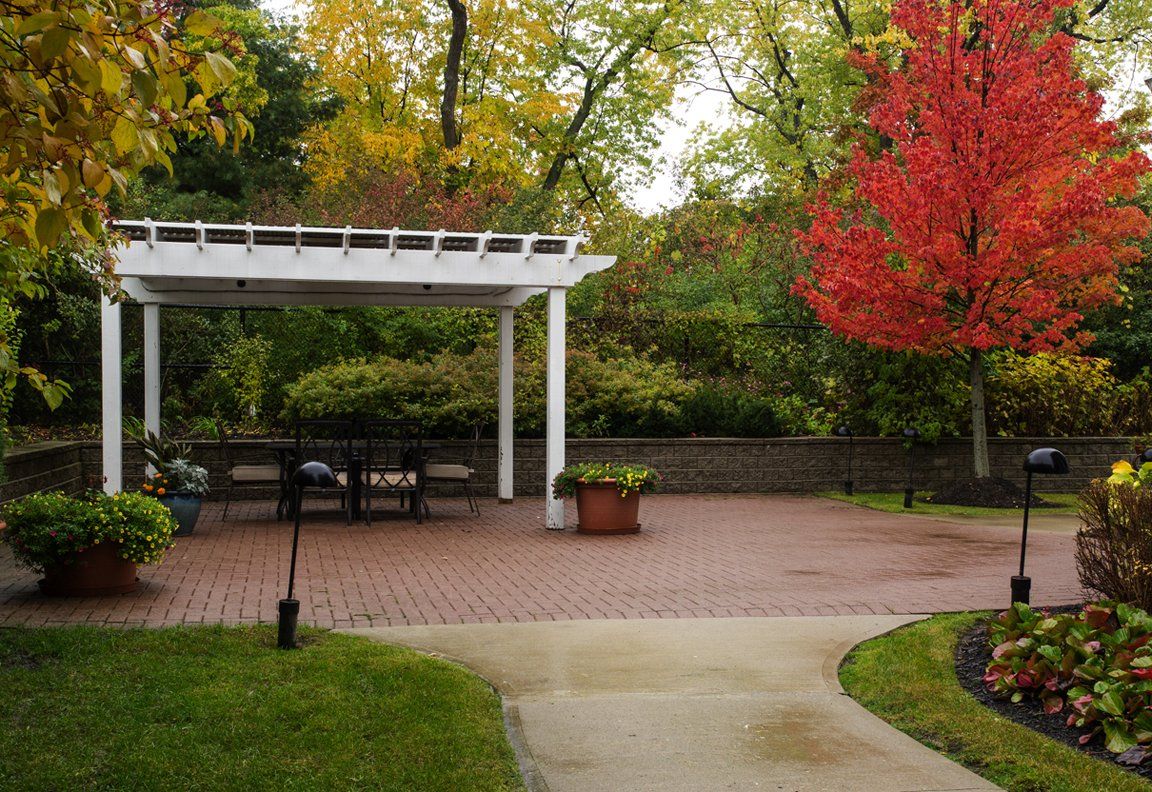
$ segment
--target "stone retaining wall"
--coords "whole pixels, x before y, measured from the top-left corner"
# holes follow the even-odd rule
[[[567,441],[568,461],[616,460],[644,462],[660,470],[665,476],[665,491],[676,493],[810,492],[840,488],[847,475],[848,440],[837,438],[777,438],[755,439],[674,438],[670,439],[584,439]],[[1113,461],[1133,456],[1133,442],[1126,438],[998,438],[990,440],[990,461],[994,474],[1023,483],[1022,460],[1031,449],[1049,445],[1061,449],[1068,457],[1073,472],[1068,476],[1039,477],[1034,484],[1039,491],[1077,491],[1092,478],[1107,474]],[[9,481],[0,488],[0,502],[48,488],[77,492],[85,486],[100,485],[101,450],[97,442],[46,442],[8,451],[6,458]],[[901,491],[906,484],[907,454],[899,440],[891,438],[856,438],[853,443],[853,478],[858,491]],[[917,447],[914,462],[915,488],[931,490],[950,480],[971,476],[971,440],[960,438]],[[520,440],[515,445],[515,495],[541,495],[545,490],[544,473],[545,447],[544,440]],[[209,468],[214,497],[223,496],[226,483],[225,465],[218,444],[207,441],[192,442],[194,459]],[[485,441],[476,460],[476,488],[483,497],[496,495],[496,441]],[[233,442],[236,462],[270,463],[273,458],[260,441]],[[145,463],[138,447],[125,444],[124,483],[131,485],[141,477]],[[432,458],[451,462],[465,454],[465,442],[443,442]],[[234,491],[234,499],[276,497],[276,487],[250,487]],[[443,495],[460,494],[459,488],[444,488]]]

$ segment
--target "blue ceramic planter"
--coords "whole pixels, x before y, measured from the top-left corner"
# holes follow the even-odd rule
[[[157,500],[169,508],[178,524],[178,528],[173,536],[185,536],[192,533],[197,522],[201,509],[202,497],[178,492],[158,496]]]

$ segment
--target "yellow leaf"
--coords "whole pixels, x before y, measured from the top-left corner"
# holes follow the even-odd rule
[[[37,215],[35,223],[36,237],[42,247],[49,247],[55,244],[67,227],[67,216],[62,209],[55,207],[49,207],[41,210]]]
[[[118,96],[122,85],[122,74],[120,70],[114,63],[109,60],[99,60],[99,68],[101,76],[101,89],[107,94],[114,96]]]
[[[123,154],[136,146],[139,140],[139,134],[136,125],[131,121],[124,117],[120,117],[117,121],[112,130],[110,137],[115,147],[117,154]]]
[[[102,182],[106,179],[107,175],[104,167],[88,158],[84,158],[82,165],[82,176],[83,182],[87,187],[95,189]]]
[[[219,19],[204,12],[197,10],[187,16],[184,21],[184,26],[187,31],[196,35],[213,36],[222,25]]]
[[[58,12],[50,11],[43,11],[27,17],[21,21],[16,30],[17,36],[24,36],[44,29],[59,22],[60,16]]]
[[[1125,460],[1121,460],[1112,465],[1112,469],[1113,473],[1125,473],[1130,474],[1135,472],[1135,470],[1129,462]]]

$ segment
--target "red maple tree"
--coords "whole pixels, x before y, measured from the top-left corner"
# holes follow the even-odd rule
[[[809,274],[794,286],[832,331],[883,348],[965,356],[969,361],[976,477],[989,476],[983,397],[983,352],[1000,346],[1032,351],[1071,350],[1090,339],[1076,330],[1085,310],[1116,299],[1118,267],[1141,258],[1131,241],[1148,233],[1148,219],[1137,207],[1118,205],[1116,198],[1131,197],[1150,164],[1144,153],[1121,146],[1115,125],[1101,118],[1103,100],[1078,77],[1071,37],[1053,30],[1055,13],[1072,0],[898,0],[890,18],[912,41],[895,67],[875,56],[856,55],[856,64],[870,75],[873,94],[868,123],[892,145],[875,158],[858,144],[850,167],[858,207],[850,212],[832,206],[824,196],[812,207],[813,225],[798,237],[815,262]]]

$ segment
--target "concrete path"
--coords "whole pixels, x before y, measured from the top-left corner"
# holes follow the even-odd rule
[[[912,790],[988,790],[996,787],[883,723],[843,694],[836,677],[840,660],[854,644],[917,619],[913,616],[842,616],[828,617],[573,621],[550,623],[450,625],[351,629],[345,632],[414,648],[458,661],[488,679],[503,695],[510,731],[531,789],[553,792],[699,792],[760,789],[793,792],[906,792]]]

